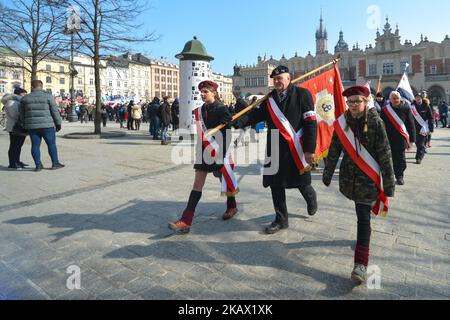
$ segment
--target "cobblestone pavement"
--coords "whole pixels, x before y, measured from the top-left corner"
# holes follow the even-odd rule
[[[108,140],[70,140],[59,137],[57,141],[61,161],[68,166],[58,171],[45,170],[39,173],[28,170],[17,172],[6,169],[9,138],[4,131],[0,135],[0,299],[278,299],[448,299],[450,295],[450,200],[449,178],[450,174],[450,129],[438,129],[434,136],[433,147],[420,167],[414,164],[414,155],[409,153],[406,186],[397,189],[389,217],[374,219],[370,264],[381,272],[381,288],[354,287],[350,279],[356,235],[356,216],[352,203],[338,193],[337,176],[329,190],[322,185],[320,171],[313,174],[313,184],[318,193],[320,209],[316,217],[308,218],[305,204],[298,191],[287,191],[291,228],[273,236],[263,235],[262,230],[274,217],[269,189],[263,189],[258,165],[238,165],[241,193],[238,197],[240,212],[236,219],[226,222],[221,220],[226,201],[219,196],[219,183],[212,176],[208,180],[190,235],[172,235],[166,224],[176,219],[184,208],[193,180],[193,165],[176,165],[170,159],[175,146],[165,147],[149,139],[145,124],[142,131],[129,133],[125,137]],[[63,133],[92,131],[92,125],[64,124]],[[78,266],[81,273],[80,290],[69,290],[67,284],[75,284],[71,266]],[[32,165],[29,139],[23,149],[23,161]],[[49,159],[43,144],[42,155],[44,166],[50,166]],[[249,148],[238,148],[238,156],[249,152]]]

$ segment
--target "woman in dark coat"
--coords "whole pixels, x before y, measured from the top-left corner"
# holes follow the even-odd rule
[[[194,166],[195,172],[195,179],[193,188],[191,192],[187,206],[183,213],[182,217],[176,222],[169,224],[169,228],[180,233],[188,233],[192,224],[196,207],[201,198],[203,189],[208,173],[214,173],[214,176],[221,177],[221,172],[223,165],[223,160],[228,150],[231,139],[231,133],[228,126],[213,136],[214,141],[219,145],[220,155],[210,156],[210,152],[205,151],[205,147],[201,138],[198,139],[198,144],[196,148],[196,161]],[[222,124],[226,124],[230,122],[232,118],[228,108],[219,101],[217,89],[218,85],[211,81],[205,81],[199,84],[202,99],[205,103],[199,110],[207,130],[212,129]],[[224,221],[230,219],[238,213],[235,194],[227,194],[227,209],[223,216]],[[199,137],[202,137],[201,132],[198,132]]]

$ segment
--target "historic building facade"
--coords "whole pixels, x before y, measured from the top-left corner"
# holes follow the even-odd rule
[[[296,53],[294,57],[288,59],[283,55],[280,60],[259,56],[257,64],[249,66],[234,65],[233,84],[240,87],[245,94],[250,95],[256,94],[261,95],[267,93],[273,86],[270,76],[273,69],[280,64],[285,65],[290,69],[292,78],[294,79],[340,56],[339,67],[343,83],[345,87],[357,84],[364,84],[370,81],[374,92],[381,74],[381,83],[383,91],[387,96],[396,87],[407,65],[411,65],[407,69],[412,87],[417,91],[427,91],[430,98],[436,103],[443,99],[450,100],[450,39],[448,35],[441,43],[433,42],[422,36],[420,42],[415,44],[407,39],[402,45],[398,25],[394,32],[387,18],[382,34],[378,30],[375,41],[375,46],[369,45],[363,51],[357,42],[351,49],[344,39],[344,32],[340,32],[338,41],[334,49],[334,55],[328,52],[328,34],[321,15],[320,24],[315,36],[316,42],[316,53],[314,57],[310,52],[303,58]]]

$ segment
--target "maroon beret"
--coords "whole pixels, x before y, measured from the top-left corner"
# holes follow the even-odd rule
[[[213,90],[217,90],[219,86],[218,84],[212,81],[208,80],[206,81],[204,81],[200,83],[198,87],[200,91],[205,87],[211,87],[215,89]]]
[[[344,91],[343,94],[344,97],[358,96],[362,96],[369,97],[371,93],[369,89],[365,86],[353,86]]]

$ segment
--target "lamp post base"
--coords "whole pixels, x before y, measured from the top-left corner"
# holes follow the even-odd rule
[[[67,117],[67,119],[69,123],[78,122],[78,117],[75,111],[73,109],[72,112],[69,113]]]

